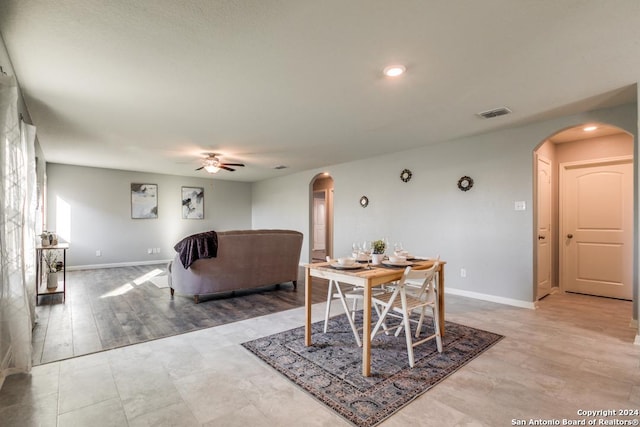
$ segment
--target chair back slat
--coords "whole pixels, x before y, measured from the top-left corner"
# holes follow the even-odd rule
[[[433,298],[436,291],[437,282],[435,278],[439,265],[439,256],[430,268],[426,269],[416,270],[412,269],[411,266],[406,267],[403,276],[397,285],[403,287],[408,285],[417,290],[416,297],[421,298],[426,293],[428,292],[428,298]]]

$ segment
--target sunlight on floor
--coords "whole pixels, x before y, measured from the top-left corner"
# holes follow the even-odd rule
[[[139,277],[133,280],[136,285],[139,285],[152,278],[164,272],[160,269],[155,269]]]
[[[125,283],[125,284],[111,291],[100,296],[100,298],[105,298],[117,296],[122,295],[135,288],[131,283]],[[142,284],[150,279],[163,273],[162,269],[155,269],[133,280],[133,284],[138,285]]]

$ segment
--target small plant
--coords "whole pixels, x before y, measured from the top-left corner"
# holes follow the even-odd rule
[[[372,242],[373,249],[373,253],[376,254],[382,254],[384,253],[386,248],[386,244],[384,240],[376,240]]]
[[[62,261],[59,261],[57,251],[53,250],[47,250],[44,255],[44,260],[47,267],[47,271],[50,273],[54,273],[62,270]]]

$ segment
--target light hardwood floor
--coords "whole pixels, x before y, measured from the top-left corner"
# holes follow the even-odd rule
[[[15,375],[8,377],[0,394],[0,418],[2,426],[143,426],[147,425],[204,426],[349,426],[346,422],[238,345],[244,341],[303,325],[305,310],[301,307],[289,310],[171,337],[35,367],[30,375]],[[640,346],[633,345],[635,331],[630,325],[632,304],[628,302],[573,294],[555,294],[543,299],[536,311],[449,295],[446,300],[448,320],[504,334],[504,339],[384,422],[382,426],[514,426],[521,420],[596,420],[604,417],[586,417],[578,414],[578,410],[599,410],[640,409]],[[313,305],[314,322],[322,320],[325,303]]]
[[[176,295],[172,299],[168,288],[159,288],[147,279],[167,274],[166,264],[72,271],[67,273],[67,297],[63,305],[61,295],[41,296],[36,311],[38,320],[33,332],[33,361],[35,365],[147,341],[273,313],[304,305],[304,284],[301,290],[295,290],[291,282],[277,286],[269,286],[259,289],[201,297],[201,303],[196,305],[191,296]],[[314,291],[314,303],[326,300],[326,291]],[[301,268],[299,283],[303,283],[304,276]]]

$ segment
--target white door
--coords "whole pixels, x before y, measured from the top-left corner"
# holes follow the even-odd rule
[[[320,192],[315,192],[313,202],[314,207],[313,222],[313,250],[324,251],[326,246],[326,210],[325,191]]]
[[[562,263],[563,289],[567,291],[632,300],[632,265],[633,205],[633,168],[632,159],[604,161],[598,163],[567,165],[561,168],[562,178],[562,227],[560,240],[563,256]]]
[[[552,172],[551,161],[539,155],[537,158],[537,259],[537,299],[542,298],[550,293],[552,282],[551,276],[552,252],[551,214],[552,182]]]

